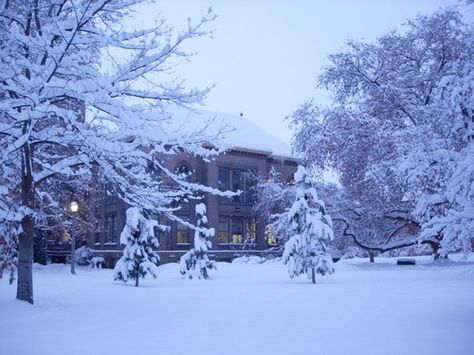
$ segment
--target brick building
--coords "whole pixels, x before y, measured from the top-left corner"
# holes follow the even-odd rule
[[[253,200],[252,189],[254,180],[250,177],[254,174],[263,177],[267,176],[272,166],[281,173],[283,179],[290,180],[296,170],[297,162],[288,146],[244,118],[205,111],[186,113],[186,123],[180,125],[181,129],[192,126],[198,122],[207,124],[206,130],[212,133],[225,126],[226,132],[221,140],[229,147],[225,154],[216,155],[209,163],[200,157],[185,155],[169,155],[161,158],[168,169],[189,174],[189,181],[196,182],[222,190],[242,191],[242,195],[229,198],[216,196],[205,192],[202,200],[207,206],[209,227],[213,227],[216,232],[212,240],[212,250],[209,257],[218,260],[228,260],[243,253],[260,253],[268,248],[272,242],[267,239],[265,233],[266,222],[252,211]],[[103,189],[96,210],[96,216],[101,227],[88,235],[88,243],[98,255],[104,256],[111,267],[121,254],[120,235],[124,225],[127,206],[115,196]],[[186,251],[192,248],[194,232],[176,222],[167,221],[164,217],[156,216],[161,223],[169,226],[169,232],[159,232],[161,262],[176,261]],[[202,201],[190,201],[179,203],[180,209],[177,214],[183,219],[195,223],[194,205]]]

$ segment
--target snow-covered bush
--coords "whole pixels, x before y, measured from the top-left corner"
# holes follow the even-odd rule
[[[304,273],[315,283],[315,274],[317,273],[322,275],[331,274],[334,270],[331,256],[327,252],[326,242],[333,239],[332,222],[330,216],[326,214],[325,204],[318,197],[311,178],[307,173],[305,167],[299,166],[295,174],[296,190],[296,200],[286,214],[286,219],[293,234],[286,243],[282,259],[284,263],[288,265],[288,270],[290,277],[297,276]]]
[[[159,246],[158,240],[155,234],[154,228],[159,226],[157,221],[151,220],[144,217],[139,208],[135,207],[130,207],[126,213],[126,223],[120,237],[121,244],[125,246],[122,257],[118,261],[114,269],[114,280],[126,282],[130,279],[135,280],[135,286],[138,287],[140,278],[144,279],[147,274],[151,274],[155,279],[157,275],[157,269],[159,262],[159,257],[156,250]]]
[[[6,228],[0,228],[0,278],[2,278],[4,273],[9,275],[9,283],[12,284],[15,279],[15,274],[17,267],[17,256],[18,258],[17,247],[18,240],[16,235],[3,235],[1,232],[6,230]]]
[[[80,248],[76,249],[75,254],[75,259],[78,265],[91,265],[92,251],[88,246],[81,246]]]
[[[196,228],[194,238],[194,247],[186,253],[180,258],[180,274],[185,276],[191,279],[195,278],[202,279],[209,279],[209,270],[216,270],[216,266],[214,261],[209,260],[208,254],[208,249],[212,247],[210,239],[215,233],[214,228],[207,228],[207,211],[206,206],[203,202],[195,206],[195,212],[197,219]]]

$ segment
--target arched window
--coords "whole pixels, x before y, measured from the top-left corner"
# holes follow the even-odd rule
[[[175,173],[180,175],[185,176],[186,180],[189,180],[190,175],[193,173],[193,170],[191,166],[188,162],[184,161],[182,161],[178,163],[175,169]]]

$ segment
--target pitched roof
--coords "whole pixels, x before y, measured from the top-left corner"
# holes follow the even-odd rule
[[[281,157],[295,159],[295,157],[291,150],[290,146],[273,136],[244,117],[199,109],[191,111],[181,109],[173,110],[172,117],[173,125],[178,125],[180,130],[184,130],[188,132],[204,130],[206,134],[212,137],[219,136],[209,143],[217,145],[223,145],[231,149],[257,152],[270,155],[276,157]]]

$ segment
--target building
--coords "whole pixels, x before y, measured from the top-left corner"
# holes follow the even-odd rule
[[[216,133],[224,127],[226,131],[223,138],[224,143],[229,147],[225,154],[220,154],[208,162],[199,157],[181,154],[163,157],[164,164],[169,169],[190,174],[188,180],[223,190],[242,191],[242,195],[231,198],[220,197],[207,193],[203,194],[203,201],[207,206],[209,226],[214,228],[216,232],[212,240],[212,250],[208,255],[215,260],[230,260],[234,257],[243,253],[258,254],[268,249],[272,241],[266,240],[265,229],[267,223],[252,211],[253,197],[251,192],[254,181],[252,173],[262,177],[267,177],[272,166],[281,173],[283,179],[291,180],[297,166],[297,159],[293,157],[288,146],[241,116],[234,116],[204,111],[186,113],[185,122],[180,124],[180,129],[194,129],[197,122],[206,124],[207,131]],[[88,244],[94,249],[94,253],[104,257],[108,266],[112,266],[121,255],[120,234],[125,223],[125,212],[128,206],[104,188],[96,208],[96,217],[99,222],[97,230],[88,234]],[[161,262],[177,261],[183,253],[192,248],[194,232],[175,222],[170,222],[157,215],[161,223],[169,226],[169,232],[159,232]],[[183,219],[195,223],[194,205],[202,201],[190,201],[179,203],[181,208],[178,214]]]

